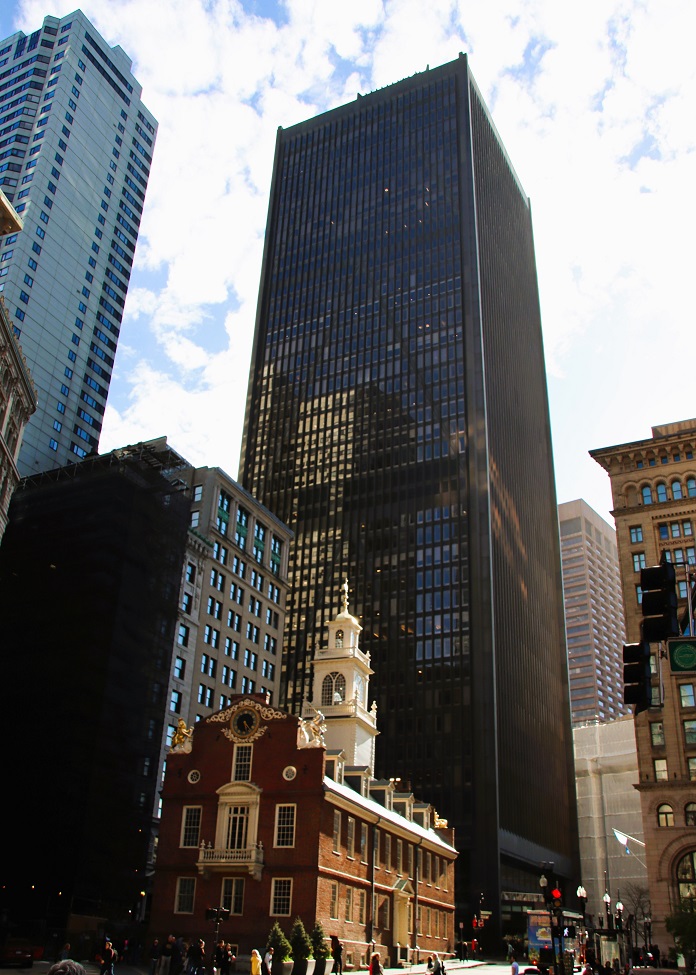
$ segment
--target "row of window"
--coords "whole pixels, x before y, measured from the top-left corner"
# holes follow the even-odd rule
[[[641,497],[643,505],[649,505],[656,501],[659,503],[670,500],[670,495],[668,491],[668,485],[664,482],[659,482],[655,487],[654,493],[651,485],[646,485],[641,488]],[[680,500],[686,497],[692,498],[696,498],[696,478],[690,477],[686,479],[684,488],[680,480],[673,480],[669,486],[672,500]]]
[[[287,917],[291,914],[293,878],[272,878],[269,916],[282,917]],[[245,878],[223,878],[222,883],[221,905],[235,915],[243,914]],[[175,898],[174,913],[181,914],[194,914],[197,877],[178,877]]]
[[[680,453],[676,451],[672,455],[664,454],[660,455],[659,459],[661,464],[664,465],[671,461],[676,463],[680,462],[682,458]],[[636,460],[636,469],[643,469],[646,465],[644,458]],[[647,459],[647,466],[652,467],[657,466],[657,460],[654,456]],[[685,451],[684,458],[687,460],[693,460],[693,452],[690,448]]]
[[[447,864],[446,859],[423,849],[419,846],[414,857],[414,845],[399,838],[393,838],[390,833],[374,828],[372,836],[373,860],[375,868],[382,868],[389,873],[393,871],[399,876],[407,876],[414,880],[417,870],[418,882],[447,889]],[[355,817],[347,816],[345,831],[345,856],[350,859],[359,858],[362,863],[368,863],[368,824],[356,822]],[[333,852],[338,854],[342,853],[342,826],[343,814],[335,809],[333,827]]]
[[[657,823],[658,827],[673,827],[675,824],[673,807],[668,803],[661,803],[657,809]],[[696,803],[690,802],[685,805],[684,812],[684,824],[687,826],[696,826]]]
[[[669,777],[668,773],[667,760],[663,758],[653,759],[654,773],[655,781],[668,781]],[[687,757],[687,762],[689,780],[696,781],[696,757]]]
[[[650,724],[651,740],[652,745],[657,747],[665,745],[665,735],[663,722],[657,721]],[[696,745],[696,720],[683,720],[684,741],[686,745]],[[692,704],[686,707],[693,706],[693,685],[688,685],[691,690],[691,696]]]

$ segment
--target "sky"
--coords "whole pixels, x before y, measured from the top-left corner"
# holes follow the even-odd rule
[[[464,53],[531,204],[544,335],[558,501],[582,498],[611,523],[609,476],[587,455],[590,449],[651,437],[651,426],[696,416],[691,361],[694,326],[693,280],[696,275],[696,59],[693,55],[696,13],[694,0],[588,0],[581,6],[545,0],[196,0],[86,0],[81,7],[110,45],[120,44],[132,59],[146,105],[159,121],[159,132],[100,446],[102,451],[166,434],[170,445],[194,465],[217,467],[237,476],[276,131]],[[46,14],[62,16],[75,9],[75,0],[0,0],[0,36],[37,30]]]

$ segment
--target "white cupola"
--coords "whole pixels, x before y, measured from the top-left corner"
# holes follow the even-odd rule
[[[375,739],[378,733],[376,726],[376,702],[368,709],[369,678],[374,673],[370,666],[370,655],[359,648],[360,623],[348,612],[348,580],[343,583],[342,608],[338,615],[328,623],[328,646],[315,651],[313,663],[313,707],[320,710],[325,718],[324,738],[327,749],[340,749],[344,752],[346,766],[369,767],[370,775],[374,774]]]

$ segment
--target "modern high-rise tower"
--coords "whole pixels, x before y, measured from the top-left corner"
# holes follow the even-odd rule
[[[482,935],[492,940],[538,901],[540,869],[564,879],[567,894],[577,886],[577,827],[558,531],[546,384],[530,208],[462,54],[456,61],[416,75],[278,133],[240,470],[241,483],[293,530],[283,668],[288,705],[297,711],[311,692],[311,656],[324,644],[344,577],[373,663],[381,733],[377,740],[376,774],[397,774],[425,800],[447,811],[460,852],[457,898],[468,941],[474,915],[491,913]]]
[[[46,16],[40,29],[28,36],[20,31],[0,42],[0,185],[23,219],[24,229],[0,239],[0,286],[38,392],[39,407],[26,428],[17,466],[23,476],[59,467],[92,452],[98,445],[152,159],[157,123],[141,101],[141,88],[131,72],[131,60],[120,47],[109,47],[80,10],[61,18]]]

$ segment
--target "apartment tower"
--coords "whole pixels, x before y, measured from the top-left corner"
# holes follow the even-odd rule
[[[437,808],[447,809],[459,851],[458,906],[468,941],[475,915],[488,921],[476,936],[494,939],[517,918],[538,899],[540,863],[549,863],[576,890],[577,832],[556,504],[530,207],[469,71],[463,54],[455,62],[415,75],[278,133],[240,469],[241,484],[296,533],[290,556],[283,677],[286,703],[296,714],[311,696],[312,657],[324,645],[345,577],[376,676],[373,686],[380,717],[375,772],[397,777]]]
[[[0,185],[23,219],[24,229],[0,238],[0,286],[38,392],[39,405],[26,430],[17,465],[22,476],[60,467],[94,452],[98,445],[152,159],[157,123],[141,101],[141,87],[131,72],[131,60],[119,46],[111,48],[79,10],[61,18],[46,16],[41,27],[28,36],[20,31],[0,41]]]
[[[623,704],[623,673],[622,650],[625,639],[622,592],[615,531],[582,499],[559,504],[562,565],[570,686],[572,721],[574,726],[589,722],[612,720],[628,713],[629,709]]]

